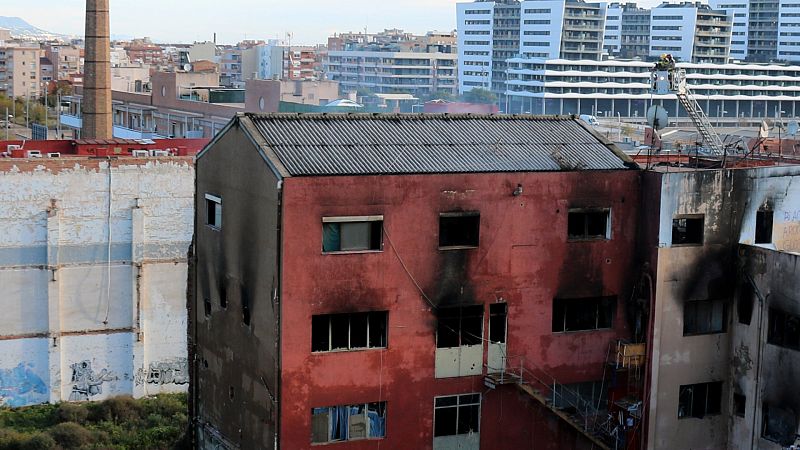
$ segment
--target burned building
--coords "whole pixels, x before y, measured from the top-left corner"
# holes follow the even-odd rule
[[[602,433],[615,427],[606,418],[614,401],[637,395],[644,344],[630,343],[637,325],[648,322],[628,306],[636,281],[641,172],[631,160],[573,117],[338,115],[263,115],[239,114],[197,158],[195,235],[190,282],[189,339],[192,365],[191,406],[197,448],[304,448],[337,441],[337,448],[510,449],[612,448],[627,439],[629,448],[638,448],[639,427],[632,415],[625,420],[631,427],[612,438]]]

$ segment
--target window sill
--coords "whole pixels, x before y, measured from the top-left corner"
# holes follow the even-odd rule
[[[567,242],[577,242],[575,243],[584,242],[606,242],[611,241],[611,238],[605,237],[592,237],[578,238],[568,237]]]
[[[377,441],[384,440],[386,437],[369,437],[365,438],[359,438],[344,440],[333,441],[325,442],[321,442],[311,443],[312,446],[322,446],[352,442],[371,441]]]
[[[311,354],[314,355],[339,354],[344,353],[356,353],[370,351],[385,350],[389,347],[369,347],[367,348],[341,349],[322,351],[312,351]]]
[[[676,244],[672,244],[671,242],[670,247],[701,247],[705,244],[701,243],[692,243]]]
[[[701,420],[709,418],[713,418],[719,416],[721,416],[721,413],[709,413],[701,417],[693,416],[680,416],[679,415],[678,420],[695,419]]]
[[[464,245],[466,246],[442,246],[438,247],[438,250],[442,251],[457,250],[463,250],[476,249],[480,247],[476,246],[468,246]]]
[[[358,254],[383,253],[383,248],[378,250],[356,250],[334,251],[323,251],[322,254],[325,255],[335,255]]]
[[[221,227],[213,226],[215,225],[206,224],[206,227],[212,230],[217,232],[221,231]]]
[[[611,328],[599,328],[595,329],[576,330],[558,331],[552,331],[552,334],[560,335],[578,333],[597,332],[608,331],[612,331],[615,329]]]
[[[705,332],[689,333],[685,333],[684,331],[683,337],[707,336],[713,335],[726,334],[728,330],[725,330],[721,331]]]

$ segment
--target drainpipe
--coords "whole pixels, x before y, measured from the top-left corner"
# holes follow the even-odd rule
[[[273,406],[273,410],[275,415],[274,446],[274,450],[278,450],[280,446],[279,438],[281,417],[280,409],[281,401],[281,369],[282,365],[281,344],[281,333],[282,271],[283,255],[282,248],[283,244],[282,235],[282,212],[283,180],[279,180],[277,184],[277,192],[278,196],[276,230],[276,267],[277,285],[276,287],[277,299],[274,303],[275,329],[275,389]]]
[[[756,441],[757,437],[756,430],[756,426],[757,416],[756,412],[758,409],[760,395],[760,382],[762,366],[762,358],[764,342],[762,331],[763,327],[763,323],[764,311],[766,302],[750,274],[745,272],[745,276],[748,282],[752,287],[759,301],[759,312],[758,335],[757,347],[758,349],[756,368],[754,404],[753,413],[753,417],[751,429],[751,449],[757,449]]]

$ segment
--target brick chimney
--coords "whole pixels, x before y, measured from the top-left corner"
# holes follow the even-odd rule
[[[86,0],[86,7],[84,77],[82,116],[83,120],[82,125],[81,138],[88,139],[112,139],[113,135],[110,56],[109,0]]]

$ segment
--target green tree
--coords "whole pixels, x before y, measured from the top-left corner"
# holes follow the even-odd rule
[[[474,103],[493,104],[497,102],[497,96],[492,92],[486,89],[480,88],[473,88],[473,89],[463,94],[462,98],[466,102],[470,103]]]

